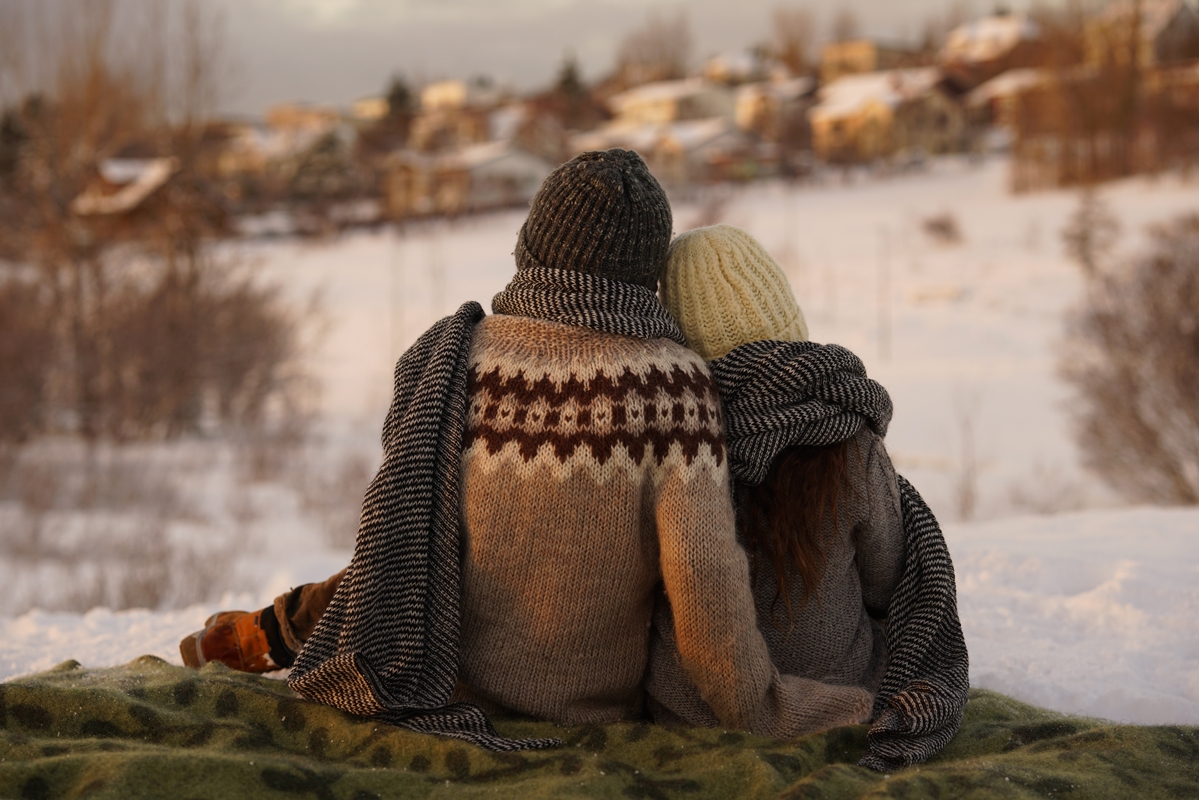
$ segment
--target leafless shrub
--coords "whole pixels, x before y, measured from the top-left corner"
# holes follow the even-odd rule
[[[78,522],[76,542],[67,542],[47,534],[54,532],[43,528],[41,538],[32,541],[33,547],[16,548],[12,539],[1,540],[8,567],[53,576],[52,580],[39,581],[17,597],[0,590],[0,606],[7,614],[19,614],[36,607],[51,611],[82,611],[101,606],[116,610],[135,608],[159,609],[184,606],[215,599],[228,588],[232,561],[228,553],[217,551],[200,551],[172,543],[167,536],[166,520],[143,516],[135,524],[117,524],[94,515]]]
[[[48,299],[40,286],[21,279],[9,279],[0,284],[0,406],[0,442],[19,442],[40,431],[44,425],[44,402],[46,386],[52,362],[53,336],[49,318]]]
[[[951,245],[958,244],[964,239],[958,221],[950,211],[924,218],[921,224],[924,233],[937,243],[944,245]]]
[[[13,101],[4,114],[4,180],[0,181],[0,258],[23,266],[31,285],[5,284],[0,292],[0,367],[15,377],[0,397],[0,440],[12,440],[49,427],[91,440],[170,437],[199,431],[207,417],[232,426],[256,425],[273,399],[285,392],[296,349],[298,317],[282,301],[277,287],[267,287],[213,256],[213,243],[228,231],[220,193],[207,176],[199,147],[205,121],[219,96],[222,58],[219,15],[199,0],[147,5],[120,0],[98,0],[77,8],[61,0],[11,0],[4,17],[16,29],[35,31],[44,39],[0,58]],[[104,166],[131,155],[155,159],[156,187],[129,205],[112,208],[84,202],[111,191]],[[30,309],[19,314],[5,311],[13,303]]]
[[[142,511],[154,516],[186,519],[195,515],[176,491],[179,475],[175,469],[152,458],[117,447],[103,448],[68,447],[55,450],[26,448],[16,460],[4,482],[0,483],[0,500],[14,501],[31,513],[71,510],[117,512]]]
[[[357,534],[362,503],[366,489],[373,475],[373,468],[370,460],[360,453],[345,455],[330,469],[321,469],[309,460],[294,478],[305,510],[318,519],[329,544],[337,548],[352,548]]]
[[[1037,463],[1027,479],[1012,482],[1009,487],[1009,500],[1016,509],[1040,515],[1050,515],[1077,510],[1087,507],[1089,498],[1086,489],[1077,482],[1063,475],[1062,470],[1050,468],[1042,463]]]
[[[771,43],[771,49],[774,55],[796,75],[807,74],[814,59],[813,43],[816,37],[816,28],[814,19],[810,11],[804,8],[789,8],[780,6],[775,9],[772,16],[773,24],[773,39]]]
[[[120,448],[49,447],[42,445],[25,447],[0,488],[0,576],[0,613],[20,613],[33,607],[55,610],[82,611],[100,605],[115,609],[173,607],[214,599],[230,587],[232,556],[215,541],[184,542],[170,536],[173,524],[193,521],[197,516],[177,490],[189,475],[179,464],[156,454]],[[29,575],[40,576],[40,580],[23,581]]]
[[[1192,214],[1150,229],[1151,247],[1120,272],[1093,276],[1083,304],[1071,318],[1061,371],[1075,390],[1074,422],[1085,464],[1118,491],[1136,502],[1199,504],[1199,348],[1199,214]]]
[[[832,42],[843,42],[857,39],[860,35],[861,26],[859,18],[853,9],[844,7],[838,10],[831,23],[830,30]]]
[[[683,11],[673,18],[666,18],[651,12],[642,27],[627,34],[619,46],[618,57],[619,69],[629,84],[634,85],[651,81],[679,79],[687,76],[692,40],[689,24]]]
[[[973,396],[967,398],[959,396],[955,402],[955,413],[958,429],[958,455],[954,479],[954,495],[958,518],[964,521],[972,519],[977,511],[980,464],[977,448],[975,422],[978,412],[978,399]]]
[[[1103,267],[1119,236],[1119,223],[1093,187],[1087,186],[1080,193],[1079,204],[1062,232],[1062,239],[1069,256],[1081,266],[1088,277],[1094,277]]]

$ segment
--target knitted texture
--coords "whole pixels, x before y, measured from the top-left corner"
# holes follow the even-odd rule
[[[734,631],[753,622],[720,607],[714,620],[696,610],[698,585],[712,580],[737,612],[753,608],[727,587],[745,566],[736,549],[718,397],[705,364],[696,354],[669,340],[606,336],[584,328],[519,317],[492,316],[481,324],[472,348],[468,382],[470,398],[463,463],[465,549],[459,698],[569,724],[595,724],[639,717],[643,713],[642,686],[654,589],[663,580],[677,593],[695,651],[720,646],[725,624]],[[756,676],[744,666],[749,647],[726,657],[728,691],[769,678],[769,661],[762,646]]]
[[[293,690],[310,699],[412,730],[457,737],[497,751],[557,745],[555,740],[510,741],[497,735],[480,708],[464,704],[448,705],[457,674],[459,627],[459,471],[465,419],[468,345],[484,310],[476,303],[468,303],[427,331],[396,363],[394,397],[382,431],[384,461],[367,489],[353,559],[333,598],[298,657],[288,682]]]
[[[776,262],[753,237],[738,228],[721,224],[688,231],[678,236],[670,246],[660,288],[662,301],[682,329],[690,346],[708,360],[720,358],[740,345],[761,340],[806,341],[808,337],[807,324],[785,276]]]
[[[642,338],[667,338],[684,345],[684,337],[672,318],[650,289],[601,276],[565,269],[535,267],[519,271],[504,290],[493,297],[492,306],[494,313],[536,318],[636,336]]]
[[[463,704],[447,705],[457,678],[459,656],[461,465],[468,397],[468,359],[474,328],[484,314],[477,303],[466,303],[458,312],[434,325],[397,362],[395,392],[383,430],[384,461],[366,493],[353,559],[327,610],[300,653],[288,682],[297,693],[321,702],[415,730],[455,736],[495,750],[552,746],[550,740],[512,741],[497,736],[480,708]],[[648,290],[589,294],[585,310],[548,285],[543,291],[522,294],[526,314],[542,314],[622,336],[635,337],[663,326],[664,310],[645,301]],[[643,308],[651,315],[648,321],[639,316]]]
[[[762,483],[774,459],[784,448],[794,445],[822,446],[850,439],[866,424],[880,437],[885,436],[893,410],[889,395],[879,383],[868,378],[862,360],[840,345],[824,345],[808,342],[761,341],[743,345],[710,364],[726,411],[731,470],[736,479],[751,486]]]
[[[874,706],[875,721],[868,736],[868,753],[860,763],[883,771],[924,761],[943,747],[958,730],[969,687],[968,658],[956,605],[956,586],[951,557],[936,519],[911,484],[898,475],[906,552],[903,574],[888,607],[886,628],[889,659]],[[801,343],[759,342],[741,347],[710,365],[726,408],[731,472],[740,479],[759,482],[780,450],[793,444],[828,444],[850,438],[866,423],[883,436],[892,409],[884,388],[867,379],[858,359],[842,348]]]
[[[549,174],[532,201],[530,211],[518,237],[515,254],[518,271],[542,267],[574,270],[654,289],[670,239],[673,217],[664,191],[637,153],[623,150],[584,152]]]
[[[868,752],[858,764],[884,772],[922,762],[941,751],[960,728],[969,691],[968,657],[956,604],[956,582],[951,558],[937,520],[914,487],[900,475],[899,484],[906,535],[906,562],[903,576],[888,609],[887,634],[890,650],[888,665],[875,701],[875,720],[867,735]]]

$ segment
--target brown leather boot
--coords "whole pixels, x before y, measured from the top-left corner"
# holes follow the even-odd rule
[[[253,673],[260,673],[280,669],[281,665],[272,658],[270,643],[262,624],[263,609],[256,612],[234,611],[221,612],[208,618],[203,629],[184,638],[179,645],[184,664],[197,669],[209,661],[217,661],[235,670]]]

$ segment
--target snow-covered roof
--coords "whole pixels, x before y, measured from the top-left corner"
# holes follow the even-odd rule
[[[676,100],[691,96],[707,90],[711,85],[702,78],[695,77],[677,80],[654,82],[635,87],[612,96],[608,101],[613,110],[618,113],[626,107],[633,104]]]
[[[703,119],[658,123],[632,124],[616,121],[596,130],[577,135],[571,142],[576,151],[596,150],[618,147],[645,152],[651,152],[664,141],[670,140],[686,151],[700,147],[715,138],[735,129],[735,124],[728,117],[712,117]]]
[[[75,198],[71,205],[73,212],[81,216],[108,215],[122,213],[134,209],[151,194],[167,182],[178,168],[178,161],[173,158],[155,158],[151,159],[112,159],[100,163],[98,170],[104,180],[119,187],[115,192],[106,192],[103,187],[93,186]]]
[[[1040,70],[1029,68],[1020,68],[1007,71],[978,86],[966,96],[966,103],[973,106],[981,105],[999,97],[1006,97],[1014,95],[1040,84],[1046,79]]]
[[[388,157],[393,161],[406,164],[421,169],[459,169],[469,171],[494,163],[515,154],[523,158],[534,159],[548,163],[545,159],[515,146],[511,138],[468,145],[443,153],[428,154],[406,149],[397,150]]]
[[[490,138],[495,140],[510,139],[515,136],[520,126],[528,118],[528,109],[524,103],[513,103],[500,107],[489,114],[489,124]]]
[[[724,117],[714,117],[706,119],[682,121],[670,123],[662,126],[662,138],[668,138],[677,143],[684,151],[691,151],[736,128],[732,121]]]
[[[962,24],[949,33],[940,55],[942,61],[973,63],[991,61],[1002,57],[1023,41],[1036,40],[1040,35],[1039,26],[1025,14],[1007,14],[986,17]]]
[[[780,100],[792,100],[802,97],[812,89],[816,80],[810,76],[804,76],[790,79],[763,81],[743,84],[736,89],[737,101],[741,101],[760,96],[770,96]]]
[[[765,66],[761,58],[756,54],[750,51],[721,54],[711,58],[704,64],[703,71],[704,75],[717,80],[746,80],[762,73]]]
[[[497,160],[509,154],[513,149],[510,140],[499,140],[467,145],[444,156],[442,163],[469,170]]]
[[[813,120],[840,118],[853,115],[872,104],[886,105],[893,108],[906,100],[926,94],[940,81],[940,71],[933,67],[922,67],[842,76],[825,85],[820,91],[820,102],[811,110],[810,115]]]

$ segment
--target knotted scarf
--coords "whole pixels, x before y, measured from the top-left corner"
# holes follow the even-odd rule
[[[884,772],[925,761],[948,743],[960,726],[969,689],[968,658],[956,605],[956,586],[952,562],[937,520],[914,487],[899,475],[900,504],[905,534],[905,562],[903,574],[889,605],[886,625],[889,659],[874,706],[875,720],[867,736],[868,752],[858,763]],[[864,424],[883,437],[892,415],[892,402],[883,386],[867,378],[863,362],[843,347],[805,342],[762,341],[743,345],[709,364],[725,407],[730,469],[736,479],[753,486],[761,483],[778,453],[792,445],[827,445],[853,438]]]

